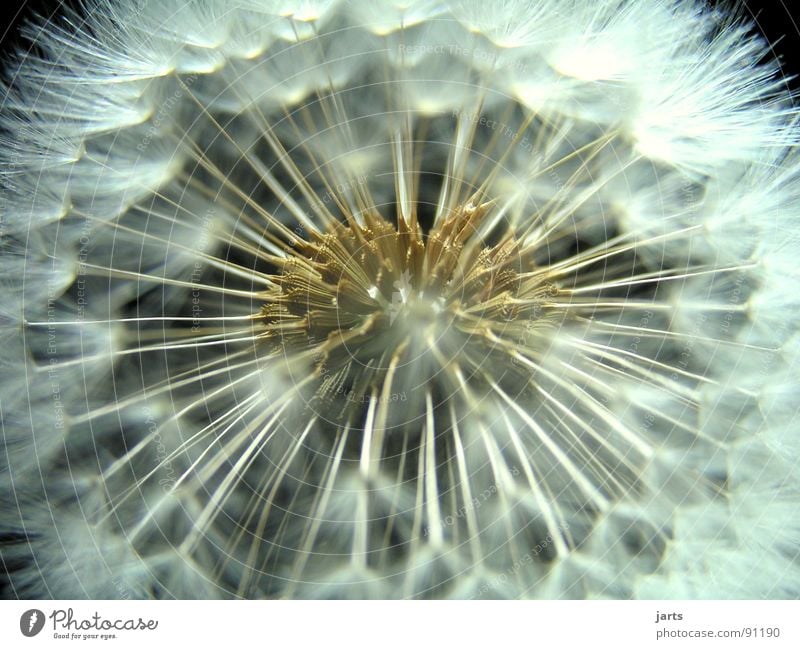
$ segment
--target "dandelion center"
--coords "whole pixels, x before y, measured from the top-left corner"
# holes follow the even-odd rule
[[[329,233],[312,233],[307,240],[296,240],[281,263],[259,316],[263,325],[262,337],[272,352],[312,359],[318,379],[318,395],[344,394],[362,404],[390,389],[392,377],[400,368],[416,367],[420,388],[427,380],[449,375],[456,383],[493,370],[486,362],[493,354],[513,355],[516,342],[525,340],[531,332],[554,318],[548,304],[560,293],[556,284],[548,279],[547,269],[537,267],[532,249],[527,249],[509,232],[492,245],[487,245],[480,230],[492,213],[492,204],[473,197],[437,222],[426,236],[414,213],[408,221],[398,216],[396,227],[375,210],[366,211],[359,220],[350,215],[346,223],[334,223]]]

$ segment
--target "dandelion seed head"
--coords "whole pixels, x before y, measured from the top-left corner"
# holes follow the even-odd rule
[[[4,538],[23,540],[0,545],[14,595],[29,597],[453,597],[457,598],[797,596],[797,436],[792,432],[797,410],[797,112],[763,43],[740,17],[725,19],[696,2],[571,2],[275,1],[131,3],[115,0],[25,32],[41,46],[13,63],[2,106],[2,377]]]

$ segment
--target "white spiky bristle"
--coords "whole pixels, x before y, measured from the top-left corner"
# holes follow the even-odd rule
[[[153,3],[112,0],[25,29],[36,45],[8,70],[2,103],[2,305],[0,309],[0,406],[2,410],[0,557],[9,568],[10,592],[20,597],[456,597],[800,597],[800,474],[797,463],[800,194],[797,114],[776,66],[747,22],[688,0],[522,1],[167,0]]]

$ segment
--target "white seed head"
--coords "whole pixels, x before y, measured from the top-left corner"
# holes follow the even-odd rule
[[[800,479],[795,419],[800,406],[797,250],[800,243],[797,112],[751,26],[690,1],[419,1],[113,0],[26,30],[38,46],[11,67],[2,102],[2,305],[0,309],[0,407],[2,415],[0,558],[10,567],[9,593],[22,597],[302,597],[368,598],[799,597]]]

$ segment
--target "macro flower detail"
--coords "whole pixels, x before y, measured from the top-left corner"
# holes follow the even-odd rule
[[[796,597],[800,594],[800,508],[797,295],[800,191],[797,114],[777,67],[747,21],[690,0],[584,1],[265,0],[107,1],[25,29],[35,46],[8,65],[2,103],[2,286],[0,403],[2,422],[0,549],[9,596],[31,598],[643,598]]]

